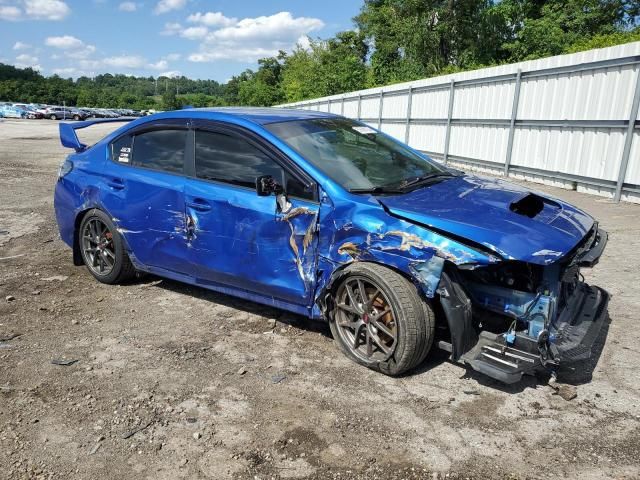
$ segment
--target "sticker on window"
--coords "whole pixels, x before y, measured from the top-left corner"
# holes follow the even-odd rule
[[[118,160],[119,162],[128,163],[129,163],[131,154],[131,148],[129,147],[122,147],[120,150]]]
[[[377,131],[370,127],[366,126],[353,126],[352,129],[363,135],[375,134],[378,132]]]

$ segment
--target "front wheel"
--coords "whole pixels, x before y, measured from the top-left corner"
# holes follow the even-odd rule
[[[344,279],[335,292],[332,311],[330,313],[330,327],[334,338],[343,352],[350,358],[363,365],[389,375],[400,375],[422,363],[430,349],[433,341],[435,320],[431,306],[422,299],[411,282],[396,272],[380,265],[367,263],[357,263],[347,267]]]
[[[125,250],[122,237],[109,217],[102,211],[95,209],[88,212],[83,219],[78,230],[78,242],[83,260],[90,272],[98,281],[108,284],[116,284],[135,276],[135,270]]]
[[[50,115],[50,119],[52,120],[56,120],[57,118],[55,114],[51,114],[53,115]]]

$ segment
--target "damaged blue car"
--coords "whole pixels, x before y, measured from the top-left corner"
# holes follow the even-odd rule
[[[607,243],[607,235],[588,214],[562,201],[495,179],[469,175],[442,165],[365,124],[328,113],[279,109],[227,108],[172,111],[137,119],[119,128],[91,147],[80,143],[75,131],[108,119],[59,125],[62,144],[75,150],[61,165],[55,192],[55,210],[61,237],[73,250],[74,264],[84,264],[98,281],[111,284],[125,281],[139,272],[147,272],[329,322],[337,346],[354,361],[389,375],[399,375],[418,366],[434,346],[450,353],[451,359],[508,384],[519,380],[524,375],[586,360],[606,319],[607,293],[583,282],[579,269],[595,265]]]

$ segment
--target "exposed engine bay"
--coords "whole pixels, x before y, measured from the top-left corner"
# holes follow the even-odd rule
[[[579,267],[591,267],[596,263],[606,243],[607,234],[596,227],[568,256],[548,265],[538,265],[516,261],[508,261],[473,269],[458,268],[446,274],[439,291],[444,310],[455,335],[464,339],[450,346],[453,357],[471,365],[474,369],[507,383],[517,382],[524,373],[532,373],[542,368],[553,371],[560,365],[584,359],[590,355],[592,346],[603,322],[608,296],[603,290],[585,284]],[[460,322],[467,324],[460,330]],[[459,323],[453,327],[452,320]]]

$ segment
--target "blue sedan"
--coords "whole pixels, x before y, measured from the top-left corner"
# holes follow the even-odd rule
[[[337,345],[352,360],[389,375],[399,375],[420,365],[434,345],[449,352],[452,359],[508,384],[539,370],[554,371],[562,364],[586,361],[606,316],[607,293],[582,281],[579,268],[595,266],[606,244],[607,235],[588,214],[560,200],[496,179],[468,175],[446,167],[365,124],[328,113],[278,109],[231,108],[225,109],[189,109],[152,115],[127,123],[91,147],[80,143],[75,131],[108,119],[60,125],[62,144],[75,150],[61,165],[55,192],[55,209],[61,237],[73,250],[74,264],[84,264],[98,281],[111,284],[127,281],[142,271],[328,321]]]

